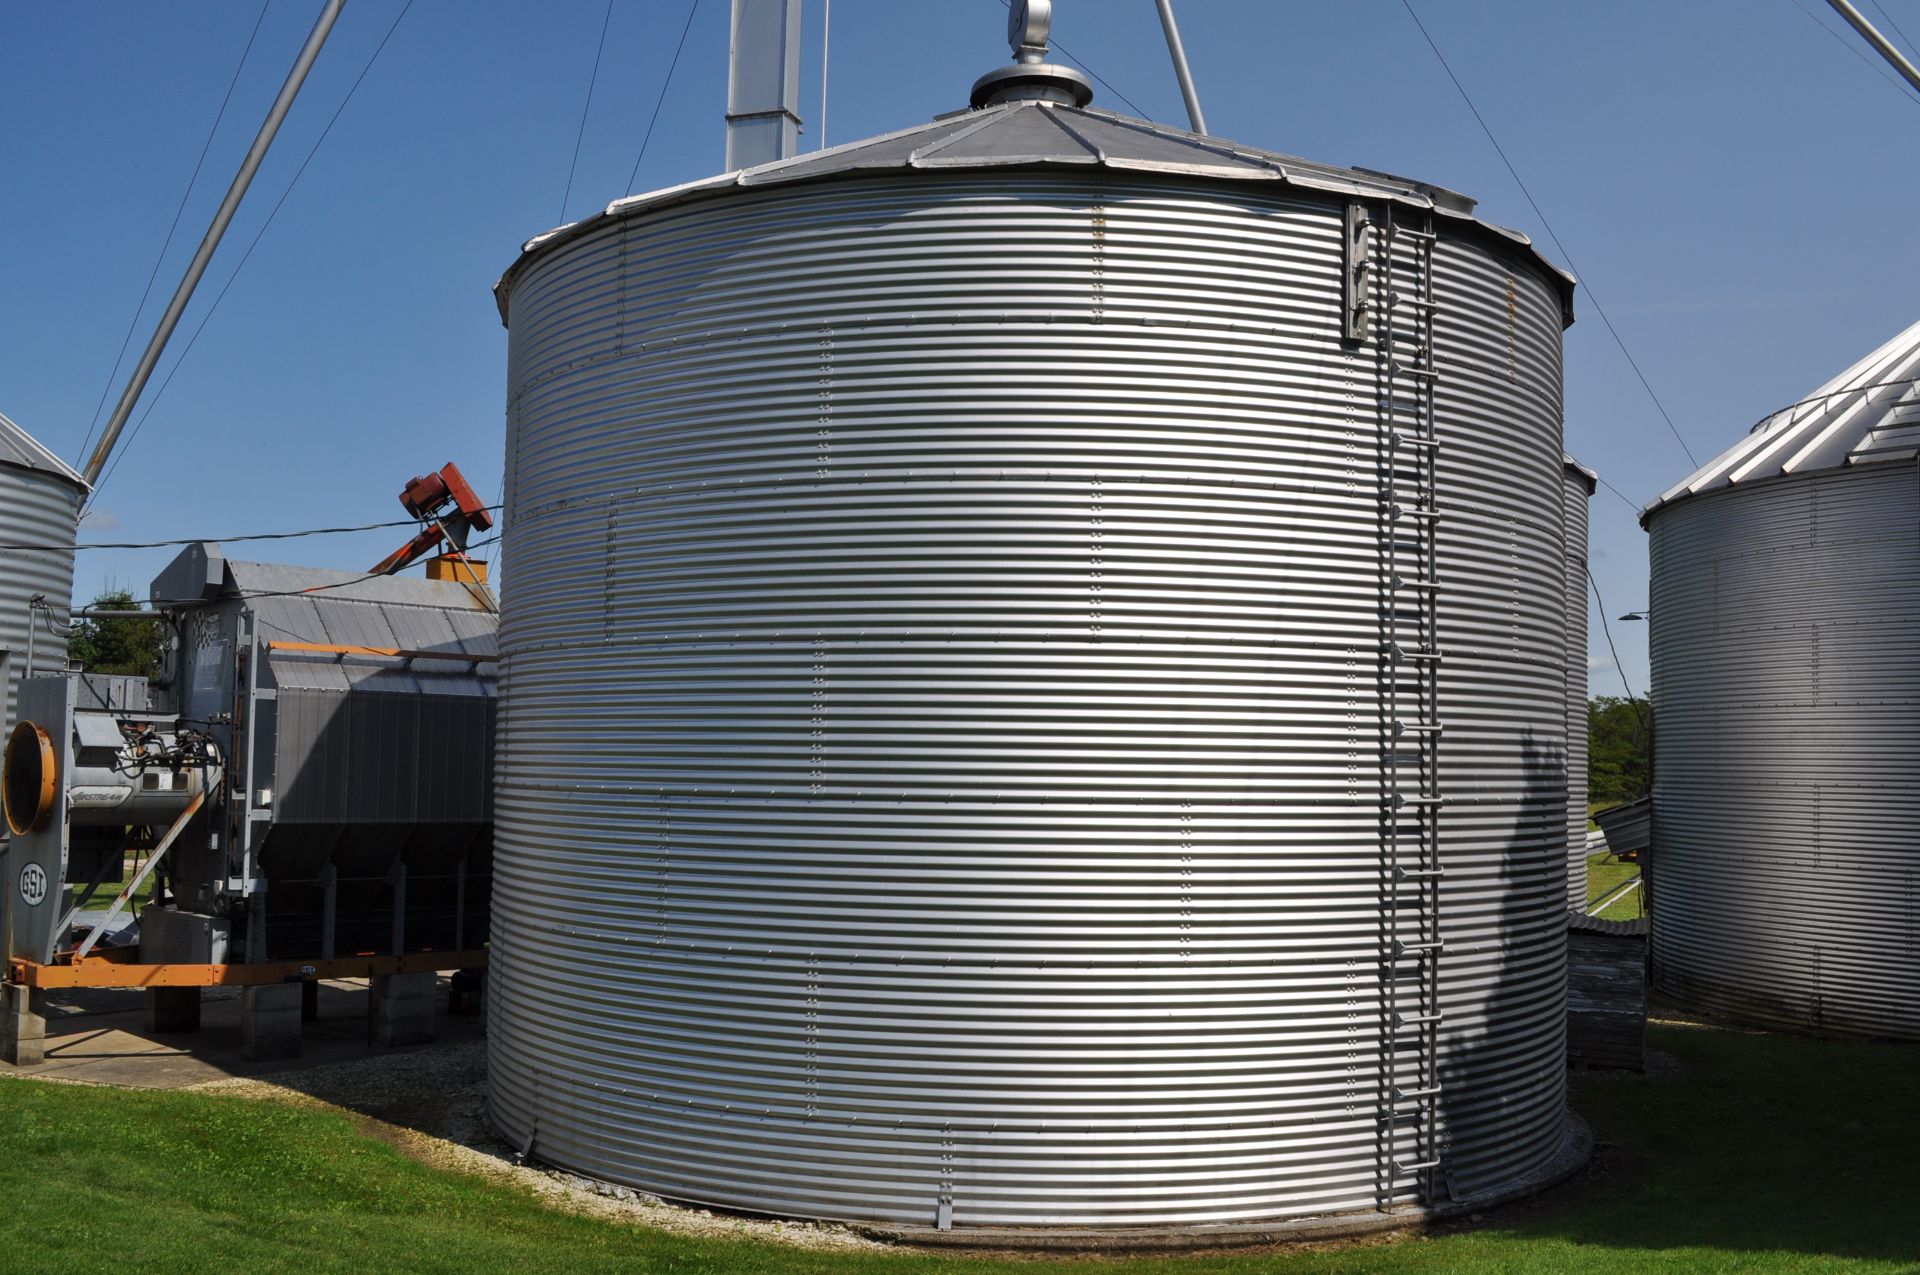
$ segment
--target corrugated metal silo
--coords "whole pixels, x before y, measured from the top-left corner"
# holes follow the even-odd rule
[[[1568,785],[1568,907],[1584,911],[1587,894],[1586,836],[1587,827],[1589,739],[1588,734],[1588,561],[1590,500],[1597,487],[1597,475],[1567,455],[1564,467],[1565,628],[1566,638],[1566,765]]]
[[[1766,418],[1740,443],[1655,501],[1642,516],[1651,538],[1653,690],[1657,744],[1651,894],[1653,974],[1656,988],[1682,1004],[1764,1025],[1833,1034],[1920,1038],[1920,669],[1912,655],[1920,634],[1920,387],[1920,325],[1913,326],[1807,398]]]
[[[66,640],[30,615],[29,602],[42,594],[52,615],[64,626],[70,609],[77,520],[84,485],[77,473],[12,421],[0,414],[0,544],[6,545],[0,579],[0,657],[6,660],[4,704],[0,722],[10,732],[14,718],[18,682],[26,670],[30,626],[34,629],[31,642],[37,672],[56,672],[65,668]],[[0,826],[0,846],[5,844],[5,828]]]
[[[498,1129],[549,1162],[672,1197],[765,1212],[937,1227],[1243,1224],[1393,1206],[1448,1208],[1517,1191],[1576,1154],[1564,1098],[1567,663],[1560,345],[1571,285],[1520,237],[1475,220],[1463,197],[1385,175],[1337,169],[1054,102],[1011,100],[883,138],[632,199],[533,242],[498,288],[511,339],[489,1105]]]
[[[37,672],[57,671],[65,667],[67,641],[30,610],[30,600],[43,594],[51,614],[64,624],[70,611],[77,519],[84,486],[78,474],[6,416],[0,414],[0,545],[13,546],[0,551],[0,702],[0,747],[13,731],[19,683],[26,672],[30,645]],[[6,821],[0,818],[0,888],[12,889],[14,875],[6,859],[10,838]]]

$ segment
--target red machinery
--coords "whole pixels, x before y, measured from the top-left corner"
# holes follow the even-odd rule
[[[439,545],[440,553],[427,563],[427,578],[481,584],[486,582],[486,563],[470,560],[465,552],[471,531],[486,531],[494,525],[490,514],[455,465],[450,462],[434,473],[410,479],[399,498],[404,508],[422,521],[422,529],[414,538],[372,568],[372,574],[394,574],[415,563]]]

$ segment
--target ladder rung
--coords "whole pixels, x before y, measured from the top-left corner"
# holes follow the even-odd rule
[[[1444,516],[1437,510],[1410,507],[1395,503],[1389,506],[1389,513],[1392,518],[1397,519],[1404,515],[1413,518],[1437,521]]]
[[[1442,1087],[1438,1085],[1427,1086],[1427,1087],[1411,1089],[1395,1088],[1394,1095],[1396,1101],[1412,1098],[1421,1098],[1433,1096],[1437,1096],[1442,1093]]]
[[[1389,301],[1390,306],[1406,305],[1422,308],[1430,311],[1437,312],[1445,308],[1439,303],[1421,298],[1402,295],[1396,292],[1391,295]]]
[[[1405,365],[1396,362],[1391,365],[1391,372],[1396,375],[1403,374],[1431,379],[1439,377],[1437,371],[1428,368]]]
[[[1404,660],[1440,662],[1445,656],[1440,649],[1422,649],[1409,651],[1396,643],[1389,643],[1388,655],[1395,663]]]
[[[1432,735],[1441,734],[1444,730],[1444,724],[1410,724],[1395,720],[1393,727],[1395,736],[1403,734]]]
[[[1433,448],[1437,448],[1441,445],[1438,440],[1417,435],[1404,434],[1398,431],[1391,431],[1389,439],[1390,446],[1397,447],[1404,444],[1409,446]]]
[[[1392,582],[1392,588],[1397,589],[1408,589],[1438,591],[1444,587],[1440,581],[1428,578],[1422,578],[1408,579],[1396,576]]]
[[[1440,868],[1418,869],[1408,869],[1395,867],[1396,878],[1402,880],[1425,879],[1438,879],[1444,877],[1444,869]]]
[[[1409,1172],[1422,1171],[1439,1168],[1443,1164],[1439,1159],[1424,1161],[1402,1164],[1396,1163],[1396,1170],[1402,1172]]]
[[[1405,226],[1396,224],[1391,224],[1388,229],[1389,235],[1406,235],[1411,238],[1428,241],[1437,241],[1437,234],[1426,231],[1415,230]]]
[[[1437,807],[1444,804],[1444,798],[1439,796],[1418,795],[1409,797],[1396,793],[1390,799],[1390,805],[1395,809],[1409,806],[1422,807]]]
[[[1427,940],[1412,942],[1394,940],[1394,946],[1396,953],[1413,953],[1436,952],[1443,950],[1444,946],[1444,940]]]

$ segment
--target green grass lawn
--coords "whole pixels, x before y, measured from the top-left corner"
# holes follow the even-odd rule
[[[1610,891],[1641,873],[1639,864],[1614,862],[1603,852],[1588,857],[1588,884],[1587,901],[1589,907]],[[1642,889],[1637,889],[1608,906],[1599,916],[1611,920],[1631,920],[1645,915],[1645,897]]]
[[[1136,1275],[1368,1272],[1914,1271],[1920,1263],[1920,1104],[1914,1047],[1818,1042],[1692,1027],[1655,1027],[1650,1044],[1678,1060],[1664,1076],[1586,1076],[1575,1100],[1602,1146],[1594,1168],[1572,1187],[1492,1215],[1486,1223],[1386,1245],[1121,1261],[987,1261],[940,1254],[812,1252],[734,1240],[700,1240],[552,1211],[516,1189],[430,1169],[359,1133],[344,1115],[216,1095],[96,1089],[0,1078],[0,1189],[9,1203],[0,1221],[7,1272],[74,1272],[108,1261],[168,1272],[653,1272],[786,1272],[915,1275],[926,1272],[1112,1272]]]

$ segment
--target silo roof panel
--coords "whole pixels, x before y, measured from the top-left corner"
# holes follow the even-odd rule
[[[46,473],[69,482],[84,489],[86,485],[80,474],[4,414],[0,414],[0,465]]]
[[[1693,495],[1781,477],[1886,461],[1905,461],[1920,456],[1920,323],[1915,323],[1798,402],[1778,410],[1757,423],[1744,438],[1642,509],[1642,522],[1662,508]]]
[[[1113,170],[1172,174],[1203,179],[1273,183],[1370,200],[1389,200],[1422,208],[1455,222],[1473,225],[1523,250],[1553,278],[1569,315],[1574,278],[1542,256],[1527,235],[1472,216],[1473,201],[1444,188],[1374,170],[1332,166],[1104,111],[1033,101],[1021,101],[951,114],[919,126],[780,161],[617,200],[589,218],[548,231],[526,242],[521,257],[494,287],[504,323],[512,282],[531,256],[623,216],[742,189],[941,168],[1099,167]]]

